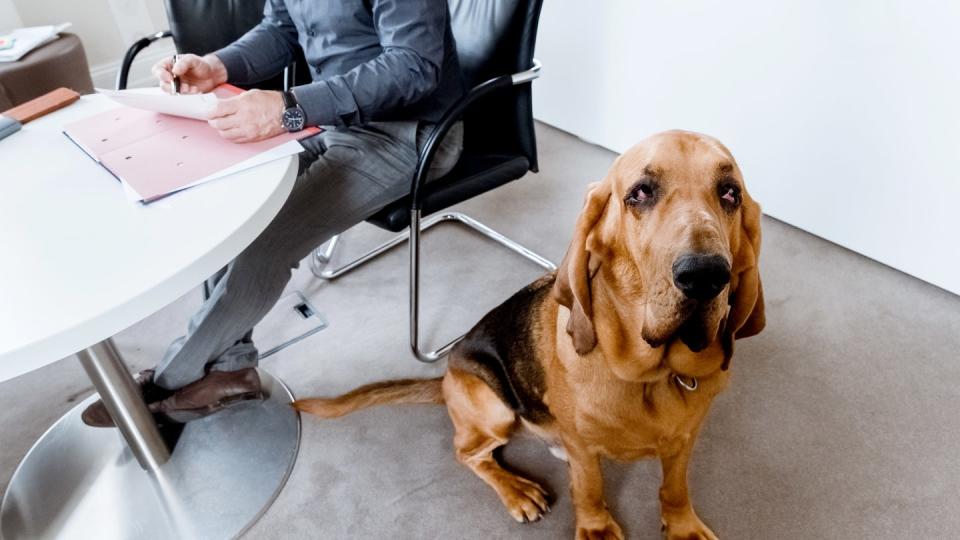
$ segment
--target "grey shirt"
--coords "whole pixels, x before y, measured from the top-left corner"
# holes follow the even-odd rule
[[[303,49],[313,79],[312,83],[294,87],[293,92],[306,114],[308,125],[344,125],[365,124],[373,121],[414,120],[437,121],[444,110],[465,93],[446,0],[267,0],[263,21],[235,42],[215,53],[226,66],[229,81],[242,84],[259,82],[277,74],[292,62],[298,45]]]

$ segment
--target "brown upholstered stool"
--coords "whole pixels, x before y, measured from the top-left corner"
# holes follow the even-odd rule
[[[93,93],[93,86],[84,50],[80,40],[75,34],[63,33],[59,38],[32,51],[16,62],[0,63],[0,111],[13,107],[60,87],[70,88],[82,94]]]

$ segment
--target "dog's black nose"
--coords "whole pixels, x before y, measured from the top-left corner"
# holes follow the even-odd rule
[[[674,284],[687,297],[695,300],[702,301],[710,300],[718,295],[730,280],[730,266],[726,259],[719,255],[690,254],[681,256],[673,263],[673,274]]]

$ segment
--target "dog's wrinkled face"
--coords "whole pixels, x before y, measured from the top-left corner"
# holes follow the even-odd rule
[[[696,133],[671,130],[646,139],[619,157],[604,180],[592,186],[583,212],[578,221],[573,242],[558,274],[556,289],[557,299],[572,310],[567,329],[578,352],[584,354],[597,344],[591,281],[599,274],[610,288],[616,290],[615,299],[607,302],[626,326],[637,329],[647,346],[656,348],[677,338],[696,353],[715,341],[726,328],[730,348],[738,328],[751,335],[763,327],[762,291],[756,266],[759,249],[759,207],[747,194],[739,168],[728,150],[714,138]]]
[[[613,196],[624,209],[614,213],[619,217],[618,236],[634,262],[643,284],[644,316],[641,336],[652,346],[659,346],[676,335],[693,351],[700,351],[716,338],[727,307],[733,256],[731,241],[739,232],[744,190],[741,174],[729,152],[716,140],[699,134],[682,132],[668,132],[650,138],[622,156],[611,174]]]

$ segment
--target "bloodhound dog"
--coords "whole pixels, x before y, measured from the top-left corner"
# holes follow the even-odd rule
[[[665,537],[672,539],[715,539],[715,534],[696,516],[687,490],[687,467],[698,431],[714,397],[727,385],[734,340],[758,334],[764,326],[764,302],[758,266],[761,210],[748,194],[740,171],[731,153],[716,139],[692,132],[672,131],[650,136],[618,158],[603,181],[591,185],[571,243],[558,272],[540,278],[488,313],[451,352],[445,376],[436,379],[394,381],[367,385],[337,398],[300,400],[293,405],[301,411],[332,418],[368,406],[387,403],[445,403],[455,429],[454,446],[457,459],[493,488],[512,517],[521,522],[538,520],[548,509],[547,493],[539,484],[504,469],[493,454],[522,425],[546,440],[555,455],[568,461],[576,519],[576,539],[621,539],[624,535],[605,504],[600,459],[634,460],[655,455],[662,462],[661,514]]]

